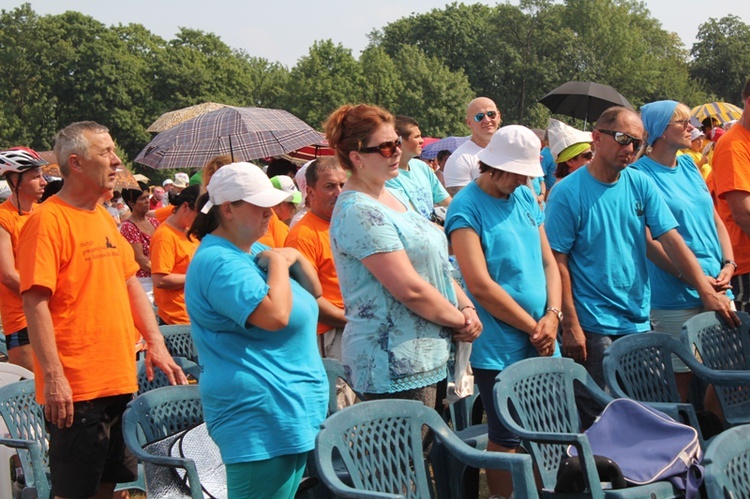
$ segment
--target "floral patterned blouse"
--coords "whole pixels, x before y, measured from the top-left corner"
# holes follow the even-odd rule
[[[410,310],[387,291],[362,263],[362,259],[374,254],[404,250],[418,274],[456,305],[457,299],[452,284],[446,237],[442,230],[411,209],[403,213],[396,212],[364,194],[347,190],[339,196],[332,218],[330,233],[332,250],[345,305],[346,325],[342,340],[342,359],[346,373],[355,390],[366,393],[392,393],[431,385],[445,378],[451,333],[451,329],[430,322]],[[405,206],[409,205],[402,193],[390,190]]]
[[[129,220],[122,221],[120,228],[120,232],[131,245],[138,244],[142,244],[144,255],[150,259],[150,248],[151,236],[140,230],[134,223]],[[136,274],[137,278],[146,277],[150,277],[152,273],[139,269]],[[158,220],[150,217],[145,217],[156,229],[159,225]]]

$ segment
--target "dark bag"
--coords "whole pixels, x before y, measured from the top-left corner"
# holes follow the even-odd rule
[[[562,461],[558,471],[555,492],[562,493],[583,493],[586,489],[583,470],[579,457],[570,457]],[[607,484],[603,488],[619,489],[625,488],[627,484],[619,467],[615,462],[610,459],[603,456],[594,455],[594,462],[601,482]]]

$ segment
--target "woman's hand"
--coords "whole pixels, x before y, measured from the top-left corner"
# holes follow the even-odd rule
[[[261,252],[256,255],[256,264],[267,273],[272,262],[276,262],[275,265],[285,265],[287,268],[295,262],[290,263],[288,257],[277,249],[271,249]]]
[[[530,338],[531,343],[537,350],[540,356],[550,356],[554,354],[559,323],[559,319],[554,314],[546,313],[538,322]]]
[[[462,328],[454,329],[453,339],[457,341],[472,342],[480,335],[483,329],[483,326],[474,308],[468,305],[461,310],[465,318],[465,324]]]
[[[728,263],[723,266],[713,285],[717,292],[723,291],[731,288],[730,283],[732,277],[733,277],[735,269],[734,265]]]

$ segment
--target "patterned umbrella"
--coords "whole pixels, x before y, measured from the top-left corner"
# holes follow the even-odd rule
[[[693,108],[690,115],[700,121],[701,121],[708,117],[715,117],[722,124],[734,120],[740,119],[742,113],[742,109],[732,104],[724,102],[711,102]]]
[[[311,144],[321,143],[324,136],[293,115],[282,110],[249,107],[243,108],[227,106],[191,119],[158,134],[139,154],[134,161],[157,169],[201,167],[217,155],[230,154],[234,161],[248,161],[259,158],[282,155]]]
[[[149,132],[163,132],[185,121],[209,112],[226,107],[224,104],[209,102],[204,103],[168,112],[161,115],[157,120],[152,123],[146,131]]]
[[[427,160],[436,158],[439,151],[444,150],[449,150],[451,153],[470,138],[469,136],[462,137],[450,136],[445,138],[444,138],[423,147],[420,157],[422,159],[427,159]]]

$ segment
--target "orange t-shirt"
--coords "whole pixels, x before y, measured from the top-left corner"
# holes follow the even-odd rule
[[[310,211],[292,227],[286,241],[286,246],[297,249],[310,261],[315,269],[321,283],[324,298],[340,309],[344,310],[344,303],[334,263],[329,236],[330,222],[322,219]],[[321,334],[331,329],[331,326],[318,322],[317,333]]]
[[[99,205],[92,211],[78,209],[53,196],[42,204],[29,216],[20,233],[17,254],[29,256],[17,259],[21,282],[21,294],[36,286],[50,290],[49,310],[53,322],[58,353],[66,378],[71,386],[74,401],[83,401],[103,397],[137,392],[135,361],[135,339],[138,334],[134,324],[126,282],[139,269],[131,246],[120,234],[113,219],[106,209]],[[35,377],[37,401],[44,404],[44,378],[40,375]],[[41,373],[40,367],[35,357],[35,371]]]
[[[268,230],[265,235],[260,238],[257,242],[273,248],[279,248],[284,247],[286,239],[289,233],[289,227],[282,221],[278,217],[273,211],[269,223]]]
[[[197,239],[187,239],[187,234],[165,223],[156,228],[151,240],[151,274],[186,274],[191,259],[199,244]],[[158,308],[157,314],[166,324],[186,324],[190,322],[186,308],[184,293],[184,287],[177,289],[167,289],[154,287],[154,302]]]
[[[174,211],[174,206],[169,204],[168,205],[154,210],[154,216],[160,223],[164,223],[164,222]]]
[[[4,285],[0,283],[0,317],[2,320],[3,329],[6,336],[20,331],[26,327],[27,323],[25,318],[21,296]],[[18,269],[18,261],[17,252],[18,238],[22,227],[28,218],[29,213],[19,214],[17,206],[8,199],[0,205],[0,228],[4,229],[10,236],[11,245],[13,253],[16,269]],[[31,211],[38,205],[34,204]]]
[[[750,273],[750,237],[735,223],[728,204],[725,198],[725,194],[732,191],[742,191],[750,193],[750,131],[740,124],[736,124],[720,138],[716,145],[712,163],[713,171],[713,180],[717,197],[717,211],[725,224],[730,236],[736,262],[738,266],[737,275]]]

